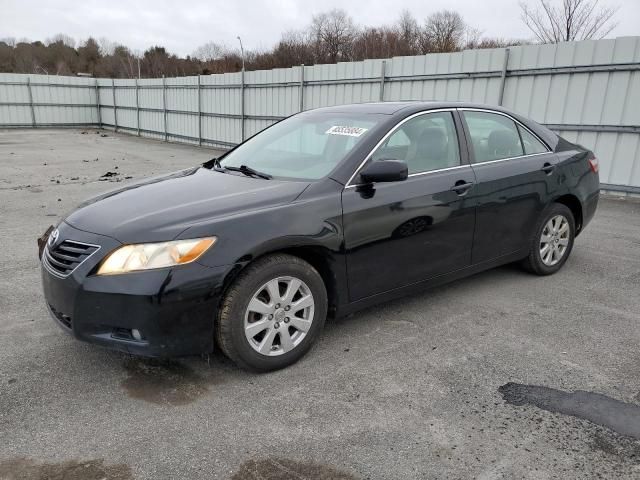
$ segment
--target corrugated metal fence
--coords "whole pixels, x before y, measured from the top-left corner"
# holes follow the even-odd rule
[[[250,72],[178,78],[110,80],[36,75],[0,74],[0,127],[59,126],[79,126],[98,125],[153,138],[220,147],[232,146],[282,118],[302,110],[331,105],[384,100],[431,100],[468,101],[505,106],[552,128],[569,140],[591,147],[600,157],[603,187],[612,190],[640,193],[640,37],[626,37],[613,40],[572,42],[555,45],[536,45],[429,55]]]

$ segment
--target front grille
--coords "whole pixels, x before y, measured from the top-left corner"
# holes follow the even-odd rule
[[[58,311],[50,304],[49,303],[49,307],[51,311],[57,320],[64,326],[69,329],[73,328],[72,327],[72,321],[71,317]]]
[[[54,274],[65,277],[72,273],[77,267],[99,249],[99,246],[87,244],[70,240],[65,240],[51,250],[49,247],[45,248],[43,258],[47,265]]]

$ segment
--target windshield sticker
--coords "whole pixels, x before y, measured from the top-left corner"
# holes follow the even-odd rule
[[[365,133],[368,129],[360,127],[338,126],[333,126],[324,133],[332,135],[339,135],[355,137],[359,137]]]

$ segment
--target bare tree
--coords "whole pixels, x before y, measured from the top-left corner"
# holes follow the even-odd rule
[[[467,27],[461,15],[454,11],[444,10],[436,13],[429,16],[426,21],[424,32],[424,38],[423,42],[427,45],[426,50],[439,53],[444,52],[453,52],[461,49]]]
[[[0,38],[0,43],[3,43],[8,46],[13,48],[15,47],[17,43],[15,37],[6,37],[4,38]]]
[[[282,68],[293,65],[305,64],[309,64],[313,63],[313,56],[312,47],[308,39],[308,35],[303,32],[297,31],[290,31],[284,33],[279,41],[274,48],[271,54],[274,57],[273,62],[276,68]],[[269,55],[266,52],[264,56]]]
[[[222,57],[226,52],[227,48],[220,44],[213,42],[208,42],[195,50],[192,56],[204,62],[210,62],[218,59]]]
[[[419,40],[421,33],[420,28],[416,19],[410,12],[409,10],[403,10],[398,20],[394,26],[394,29],[397,33],[399,42],[398,49],[400,51],[393,53],[400,55],[414,55],[419,52]]]
[[[79,67],[84,72],[90,73],[95,75],[96,68],[101,58],[99,46],[97,42],[94,38],[90,37],[77,49],[79,60]]]
[[[561,0],[561,6],[554,6],[550,0],[538,0],[538,4],[534,8],[524,2],[520,3],[523,21],[541,43],[558,43],[564,41],[569,41],[591,39],[599,39],[609,34],[618,24],[611,21],[619,7],[603,7],[599,5],[599,0]]]
[[[114,51],[117,46],[117,43],[112,41],[105,37],[101,37],[99,40],[99,48],[101,55],[105,56],[109,55],[113,55]]]
[[[333,62],[349,60],[352,43],[357,33],[357,28],[354,23],[352,18],[343,10],[339,9],[334,9],[330,11],[313,16],[310,32],[318,60]]]
[[[58,43],[67,46],[71,48],[76,48],[76,40],[69,36],[65,34],[59,33],[53,37],[46,40],[46,45],[50,45]]]

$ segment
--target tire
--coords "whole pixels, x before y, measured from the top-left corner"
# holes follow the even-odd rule
[[[286,254],[273,254],[259,259],[243,270],[227,291],[222,301],[215,329],[216,342],[224,354],[242,368],[260,372],[265,372],[280,369],[293,364],[306,354],[323,329],[327,313],[327,294],[323,280],[315,268],[300,258]],[[296,287],[296,281],[300,282],[298,289],[290,294]]]
[[[543,276],[553,274],[560,270],[567,260],[572,250],[575,237],[575,219],[570,209],[563,204],[553,203],[544,210],[539,219],[530,242],[530,248],[529,255],[523,260],[522,265],[528,272]],[[557,225],[562,225],[557,232],[548,227],[553,226],[552,220]],[[557,249],[555,253],[549,250],[543,250],[548,243],[553,251],[554,243]],[[566,221],[567,230],[565,235],[564,223],[558,223],[562,218]],[[560,252],[560,247],[566,247]]]

